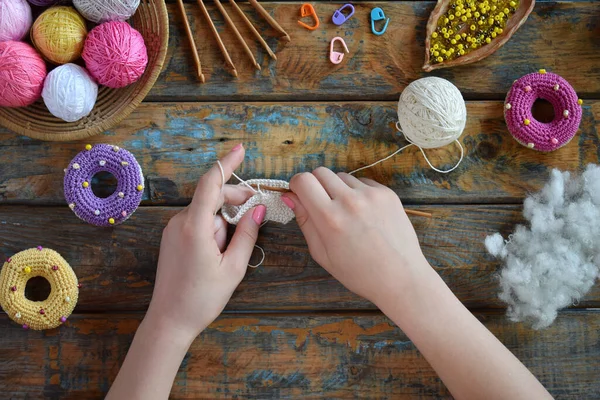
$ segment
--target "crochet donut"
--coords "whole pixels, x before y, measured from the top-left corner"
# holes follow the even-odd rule
[[[24,329],[42,330],[56,328],[66,321],[73,311],[78,299],[79,288],[77,278],[71,267],[56,251],[39,247],[20,252],[5,261],[0,276],[0,304],[2,308],[12,320],[22,325]],[[49,297],[43,301],[31,301],[25,297],[25,288],[28,280],[35,277],[43,277],[50,283],[51,289]]]
[[[575,91],[568,82],[557,74],[549,73],[542,69],[536,73],[529,74],[515,81],[507,96],[505,103],[505,117],[509,131],[519,143],[532,149],[544,152],[554,151],[568,143],[576,134],[582,118],[582,107],[583,101],[579,99]],[[544,99],[551,103],[554,109],[555,119],[549,123],[544,123],[536,120],[532,114],[532,108],[537,99]]]
[[[85,151],[78,154],[71,162],[65,171],[64,188],[65,197],[69,207],[82,220],[96,226],[107,227],[120,224],[127,220],[136,210],[141,202],[144,188],[144,179],[141,168],[133,155],[129,152],[116,146],[105,144],[98,144],[93,146],[88,144]],[[91,179],[99,172],[109,172],[117,179],[117,190],[107,198],[99,198],[93,192],[91,186]]]

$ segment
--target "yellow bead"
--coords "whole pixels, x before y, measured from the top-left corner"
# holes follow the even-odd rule
[[[483,25],[484,22],[481,20],[479,20],[478,23],[478,25],[481,25],[479,26]]]
[[[136,189],[139,191],[142,191],[143,190],[143,186],[141,185],[137,185]]]
[[[30,274],[32,270],[31,269],[31,268],[27,266],[27,268],[26,266],[23,270],[25,274]]]
[[[502,28],[498,28],[498,34],[502,34],[503,33],[503,29]]]
[[[577,101],[580,106],[583,105],[584,101],[582,99],[578,99],[578,101]]]
[[[92,149],[92,145],[91,144],[87,144],[85,147],[86,150],[88,151]]]
[[[443,58],[442,57],[438,57],[436,60],[439,62],[443,62]]]
[[[546,74],[547,73],[546,69],[540,69],[539,72],[541,74]]]
[[[88,188],[89,186],[89,182],[85,181],[84,181],[82,185],[84,188]]]
[[[496,38],[497,37],[497,33],[496,32],[492,32],[491,36],[492,38]]]
[[[470,28],[471,31],[475,31],[476,30],[476,26],[475,25],[471,25]]]
[[[491,7],[491,11],[496,11],[497,10],[497,6],[493,5]]]
[[[439,48],[439,44],[437,43],[435,43],[433,47],[434,50],[438,50]]]
[[[461,18],[462,21],[465,22],[469,19],[467,17],[463,15]]]
[[[461,11],[457,11],[455,14],[456,17],[460,17],[461,15]]]
[[[466,17],[468,18],[472,18],[472,16],[471,12],[467,12]]]
[[[464,49],[464,45],[462,44],[458,44],[458,46],[457,46],[459,50],[460,50]]]
[[[447,33],[447,27],[446,29],[445,27],[441,29],[442,34],[443,33]]]
[[[434,57],[439,57],[440,54],[439,51],[434,51],[433,53]]]
[[[511,7],[516,7],[516,2],[514,1],[512,1],[509,3]]]
[[[454,20],[455,16],[451,14],[452,15],[448,15],[450,16],[448,17],[450,21]]]
[[[457,43],[458,42],[454,39],[452,39],[451,42],[452,45],[456,45]]]
[[[467,37],[467,34],[466,33],[462,33],[461,35],[463,39]]]
[[[475,18],[479,18],[481,14],[479,13],[481,12],[475,12],[474,14]]]
[[[448,24],[449,22],[449,18],[445,18],[444,20],[444,24]]]
[[[444,36],[444,38],[448,39],[450,36],[450,34],[449,33],[445,33]]]
[[[494,18],[489,18],[488,20],[488,24],[492,25],[494,22]]]
[[[108,224],[114,225],[115,223],[115,222],[114,218],[109,218],[108,222],[110,223]]]
[[[500,19],[504,18],[505,15],[504,12],[501,12],[497,15],[501,18]]]
[[[506,8],[503,10],[504,14],[508,15],[510,12],[511,11],[507,8]]]
[[[488,44],[492,43],[491,42],[491,37],[490,39],[489,37],[485,39],[485,42]]]
[[[433,32],[432,34],[432,38],[437,38],[438,37],[438,33],[437,32]]]
[[[461,56],[464,55],[465,55],[465,51],[464,50],[460,50],[459,53]]]
[[[524,121],[524,125],[527,126],[529,126],[531,122],[529,119],[525,119]]]
[[[461,38],[461,36],[462,35],[459,34],[455,35],[455,39],[458,40],[462,39]]]

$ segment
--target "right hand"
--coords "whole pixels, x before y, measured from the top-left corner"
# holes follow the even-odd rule
[[[307,241],[311,257],[350,290],[378,305],[387,293],[396,293],[414,282],[414,278],[420,276],[422,272],[430,268],[422,253],[415,231],[405,212],[398,196],[390,189],[370,179],[360,178],[344,173],[337,174],[322,166],[311,173],[302,173],[294,176],[290,183],[291,192],[281,197],[287,205],[294,210],[297,221]]]

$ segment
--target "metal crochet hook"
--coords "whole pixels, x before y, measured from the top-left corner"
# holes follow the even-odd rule
[[[330,46],[330,61],[334,64],[339,64],[341,63],[343,59],[345,54],[334,50],[334,46],[335,42],[339,41],[343,45],[345,52],[345,53],[349,53],[349,50],[343,38],[339,37],[336,37],[332,39]]]
[[[303,27],[310,30],[315,30],[319,27],[320,23],[320,21],[313,6],[310,4],[303,4],[301,7],[300,13],[302,18],[310,16],[312,16],[315,22],[315,26],[310,26],[307,24],[299,20],[298,23]]]
[[[387,18],[387,20],[384,12],[381,8],[377,7],[372,10],[370,15],[371,17],[371,25],[372,33],[379,36],[384,34],[386,32],[390,19],[391,18]],[[385,24],[382,30],[380,31],[376,30],[375,26],[375,22],[382,21],[382,20],[386,20]]]

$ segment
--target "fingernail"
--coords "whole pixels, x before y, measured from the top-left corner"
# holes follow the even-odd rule
[[[266,208],[264,205],[260,205],[255,208],[252,218],[255,221],[257,225],[261,225],[263,223],[266,213]]]
[[[244,144],[240,143],[234,147],[233,148],[231,151],[233,152],[242,149],[243,145]]]
[[[295,205],[293,201],[289,198],[285,196],[282,196],[281,199],[285,204],[287,206],[291,209],[293,210],[295,207]]]

